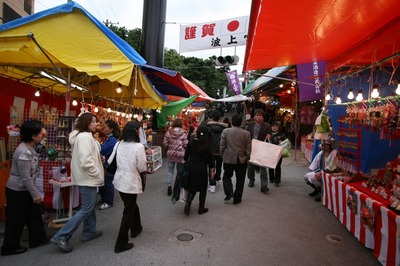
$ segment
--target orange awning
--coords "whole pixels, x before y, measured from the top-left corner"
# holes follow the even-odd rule
[[[284,66],[319,61],[326,61],[328,72],[344,65],[367,65],[400,52],[400,0],[378,0],[374,1],[356,0],[307,0],[301,1],[279,0],[253,0],[251,9],[249,29],[244,66],[244,71],[263,69],[279,66]]]

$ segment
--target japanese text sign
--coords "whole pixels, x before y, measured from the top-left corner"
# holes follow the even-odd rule
[[[247,16],[224,20],[186,25],[181,25],[180,29],[179,50],[180,53],[194,51],[218,48],[245,45],[248,31],[248,23],[249,17]]]

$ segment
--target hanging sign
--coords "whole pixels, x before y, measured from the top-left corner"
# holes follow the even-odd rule
[[[245,16],[224,20],[214,21],[180,26],[179,49],[179,53],[186,52],[195,51],[218,48],[239,46],[246,44],[248,29],[249,16]]]
[[[236,70],[232,70],[234,71],[226,72],[226,74],[228,81],[230,87],[234,95],[238,95],[241,94],[240,83]]]
[[[324,89],[322,85],[325,81],[325,71],[326,61],[320,61],[318,62],[299,64],[297,66],[297,75],[299,83],[299,90],[300,102],[319,100],[322,100],[324,96]],[[309,84],[303,84],[307,82]]]

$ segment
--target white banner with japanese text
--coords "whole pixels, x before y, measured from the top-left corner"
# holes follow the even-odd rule
[[[247,40],[249,16],[244,16],[230,19],[185,25],[180,26],[179,49],[179,53],[210,49],[245,45]]]

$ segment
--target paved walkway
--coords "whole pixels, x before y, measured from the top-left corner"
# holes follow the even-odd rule
[[[249,188],[246,183],[242,203],[235,205],[225,202],[222,186],[218,187],[215,194],[208,193],[206,202],[209,212],[202,215],[197,215],[198,195],[194,201],[191,214],[188,218],[183,213],[183,203],[179,202],[173,205],[166,193],[166,164],[154,174],[148,176],[146,192],[138,197],[144,231],[133,241],[135,245],[132,250],[117,254],[113,250],[119,227],[123,207],[119,195],[116,194],[114,208],[102,211],[97,211],[98,229],[103,230],[104,234],[101,238],[85,243],[80,242],[81,227],[75,234],[70,242],[74,249],[71,253],[65,254],[51,244],[33,249],[21,255],[0,257],[0,265],[175,265],[353,265],[380,265],[371,252],[359,243],[340,223],[330,211],[307,195],[311,190],[305,184],[302,177],[307,171],[308,164],[301,152],[297,149],[297,160],[294,160],[294,149],[291,157],[283,160],[282,183],[278,188],[272,186],[268,195],[261,193],[258,175],[255,188]],[[182,233],[187,233],[195,238],[191,241],[178,241],[177,236]],[[336,235],[343,239],[338,243],[328,239],[328,235]],[[0,222],[0,232],[4,232],[4,224]],[[27,246],[25,231],[22,244]],[[55,234],[55,229],[48,229],[49,234]]]

